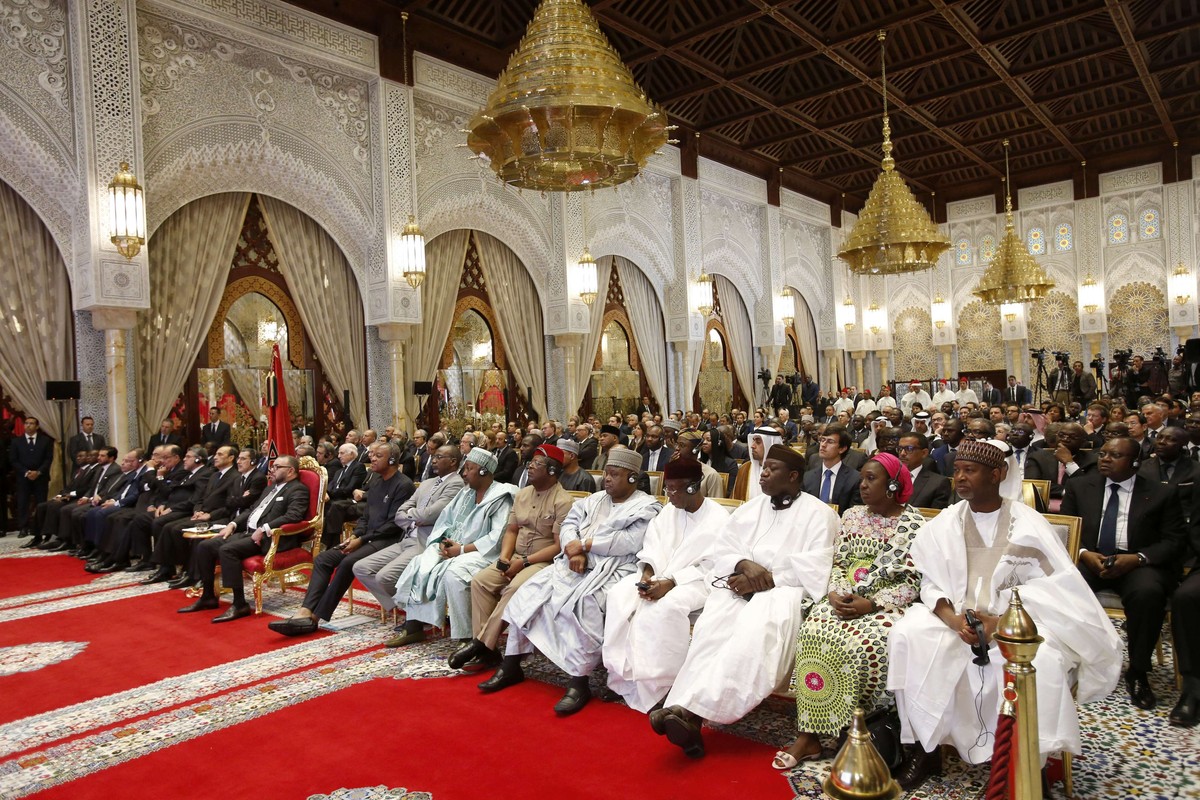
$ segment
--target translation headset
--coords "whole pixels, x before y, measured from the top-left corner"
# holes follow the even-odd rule
[[[696,481],[688,484],[685,489],[685,492],[690,495],[695,495],[700,489],[701,485],[701,481]]]
[[[893,494],[897,493],[901,489],[900,484],[897,478],[889,476],[889,481],[887,485],[887,491]]]
[[[561,473],[561,468],[559,464],[552,460],[547,460],[545,467],[547,473],[551,476],[557,476]]]
[[[627,477],[627,482],[631,484],[636,484],[638,480],[636,473],[632,473]]]

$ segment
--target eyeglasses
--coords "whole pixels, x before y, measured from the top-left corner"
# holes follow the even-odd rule
[[[905,445],[903,446],[899,446],[896,448],[898,452],[903,453],[913,453],[923,448],[917,445]]]

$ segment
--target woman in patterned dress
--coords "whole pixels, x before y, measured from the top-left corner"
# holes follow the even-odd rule
[[[919,595],[920,577],[909,558],[909,546],[924,520],[920,513],[906,504],[913,492],[911,474],[894,454],[879,452],[861,469],[860,494],[865,505],[848,509],[842,518],[841,531],[837,540],[827,596],[812,607],[799,633],[793,682],[797,704],[798,737],[787,750],[778,751],[772,765],[779,770],[793,769],[799,761],[814,760],[823,756],[819,735],[836,736],[850,721],[856,706],[869,711],[885,698],[887,638],[893,624]]]

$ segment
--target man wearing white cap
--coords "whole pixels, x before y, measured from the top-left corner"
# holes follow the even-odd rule
[[[576,502],[562,524],[560,535],[561,551],[550,567],[538,572],[513,594],[502,617],[510,624],[504,660],[494,676],[479,685],[484,692],[494,692],[523,681],[521,660],[535,648],[571,676],[566,694],[555,706],[555,712],[565,716],[581,710],[591,698],[588,677],[601,662],[606,596],[610,587],[634,571],[647,526],[662,508],[658,501],[636,489],[642,457],[619,444],[610,450],[604,478],[604,490]]]
[[[682,429],[681,422],[672,418],[663,421],[662,425],[664,445],[669,448],[675,449],[677,437]]]
[[[385,643],[391,648],[425,640],[424,624],[441,625],[449,610],[451,638],[464,639],[471,636],[470,585],[473,575],[492,563],[499,551],[500,538],[507,522],[516,488],[511,484],[495,481],[493,475],[499,464],[494,454],[481,447],[467,453],[463,470],[464,487],[439,515],[424,551],[409,563],[397,582],[394,603],[405,611],[406,621],[400,634]]]
[[[900,409],[905,417],[911,416],[912,412],[912,407],[914,403],[919,403],[924,410],[929,410],[932,403],[932,399],[919,381],[913,381],[909,387],[909,391],[902,396],[900,403]]]
[[[590,473],[581,467],[578,460],[579,446],[575,439],[563,438],[557,440],[557,447],[562,451],[563,457],[562,471],[558,480],[563,489],[567,491],[581,491],[591,493],[596,491],[595,479]]]

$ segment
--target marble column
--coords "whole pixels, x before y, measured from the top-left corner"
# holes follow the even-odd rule
[[[136,323],[136,312],[130,309],[97,308],[92,310],[92,328],[104,331],[105,345],[106,396],[109,414],[108,441],[122,453],[134,445],[134,432],[130,431],[128,408],[129,375],[126,362],[127,344],[127,332],[133,329]]]
[[[877,351],[877,355],[880,365],[880,384],[883,385],[888,381],[888,373],[889,359],[888,355],[890,351]]]
[[[941,375],[948,377],[952,375],[952,345],[942,345],[937,348],[941,354],[942,358]]]
[[[405,349],[412,326],[402,323],[383,323],[378,326],[379,335],[386,348],[390,370],[390,380],[392,399],[392,413],[390,424],[397,429],[412,433],[405,400],[411,393],[410,388],[407,384],[405,365],[406,356]]]
[[[855,386],[861,388],[864,383],[864,373],[863,360],[865,356],[865,351],[857,351],[850,353],[855,365]]]

